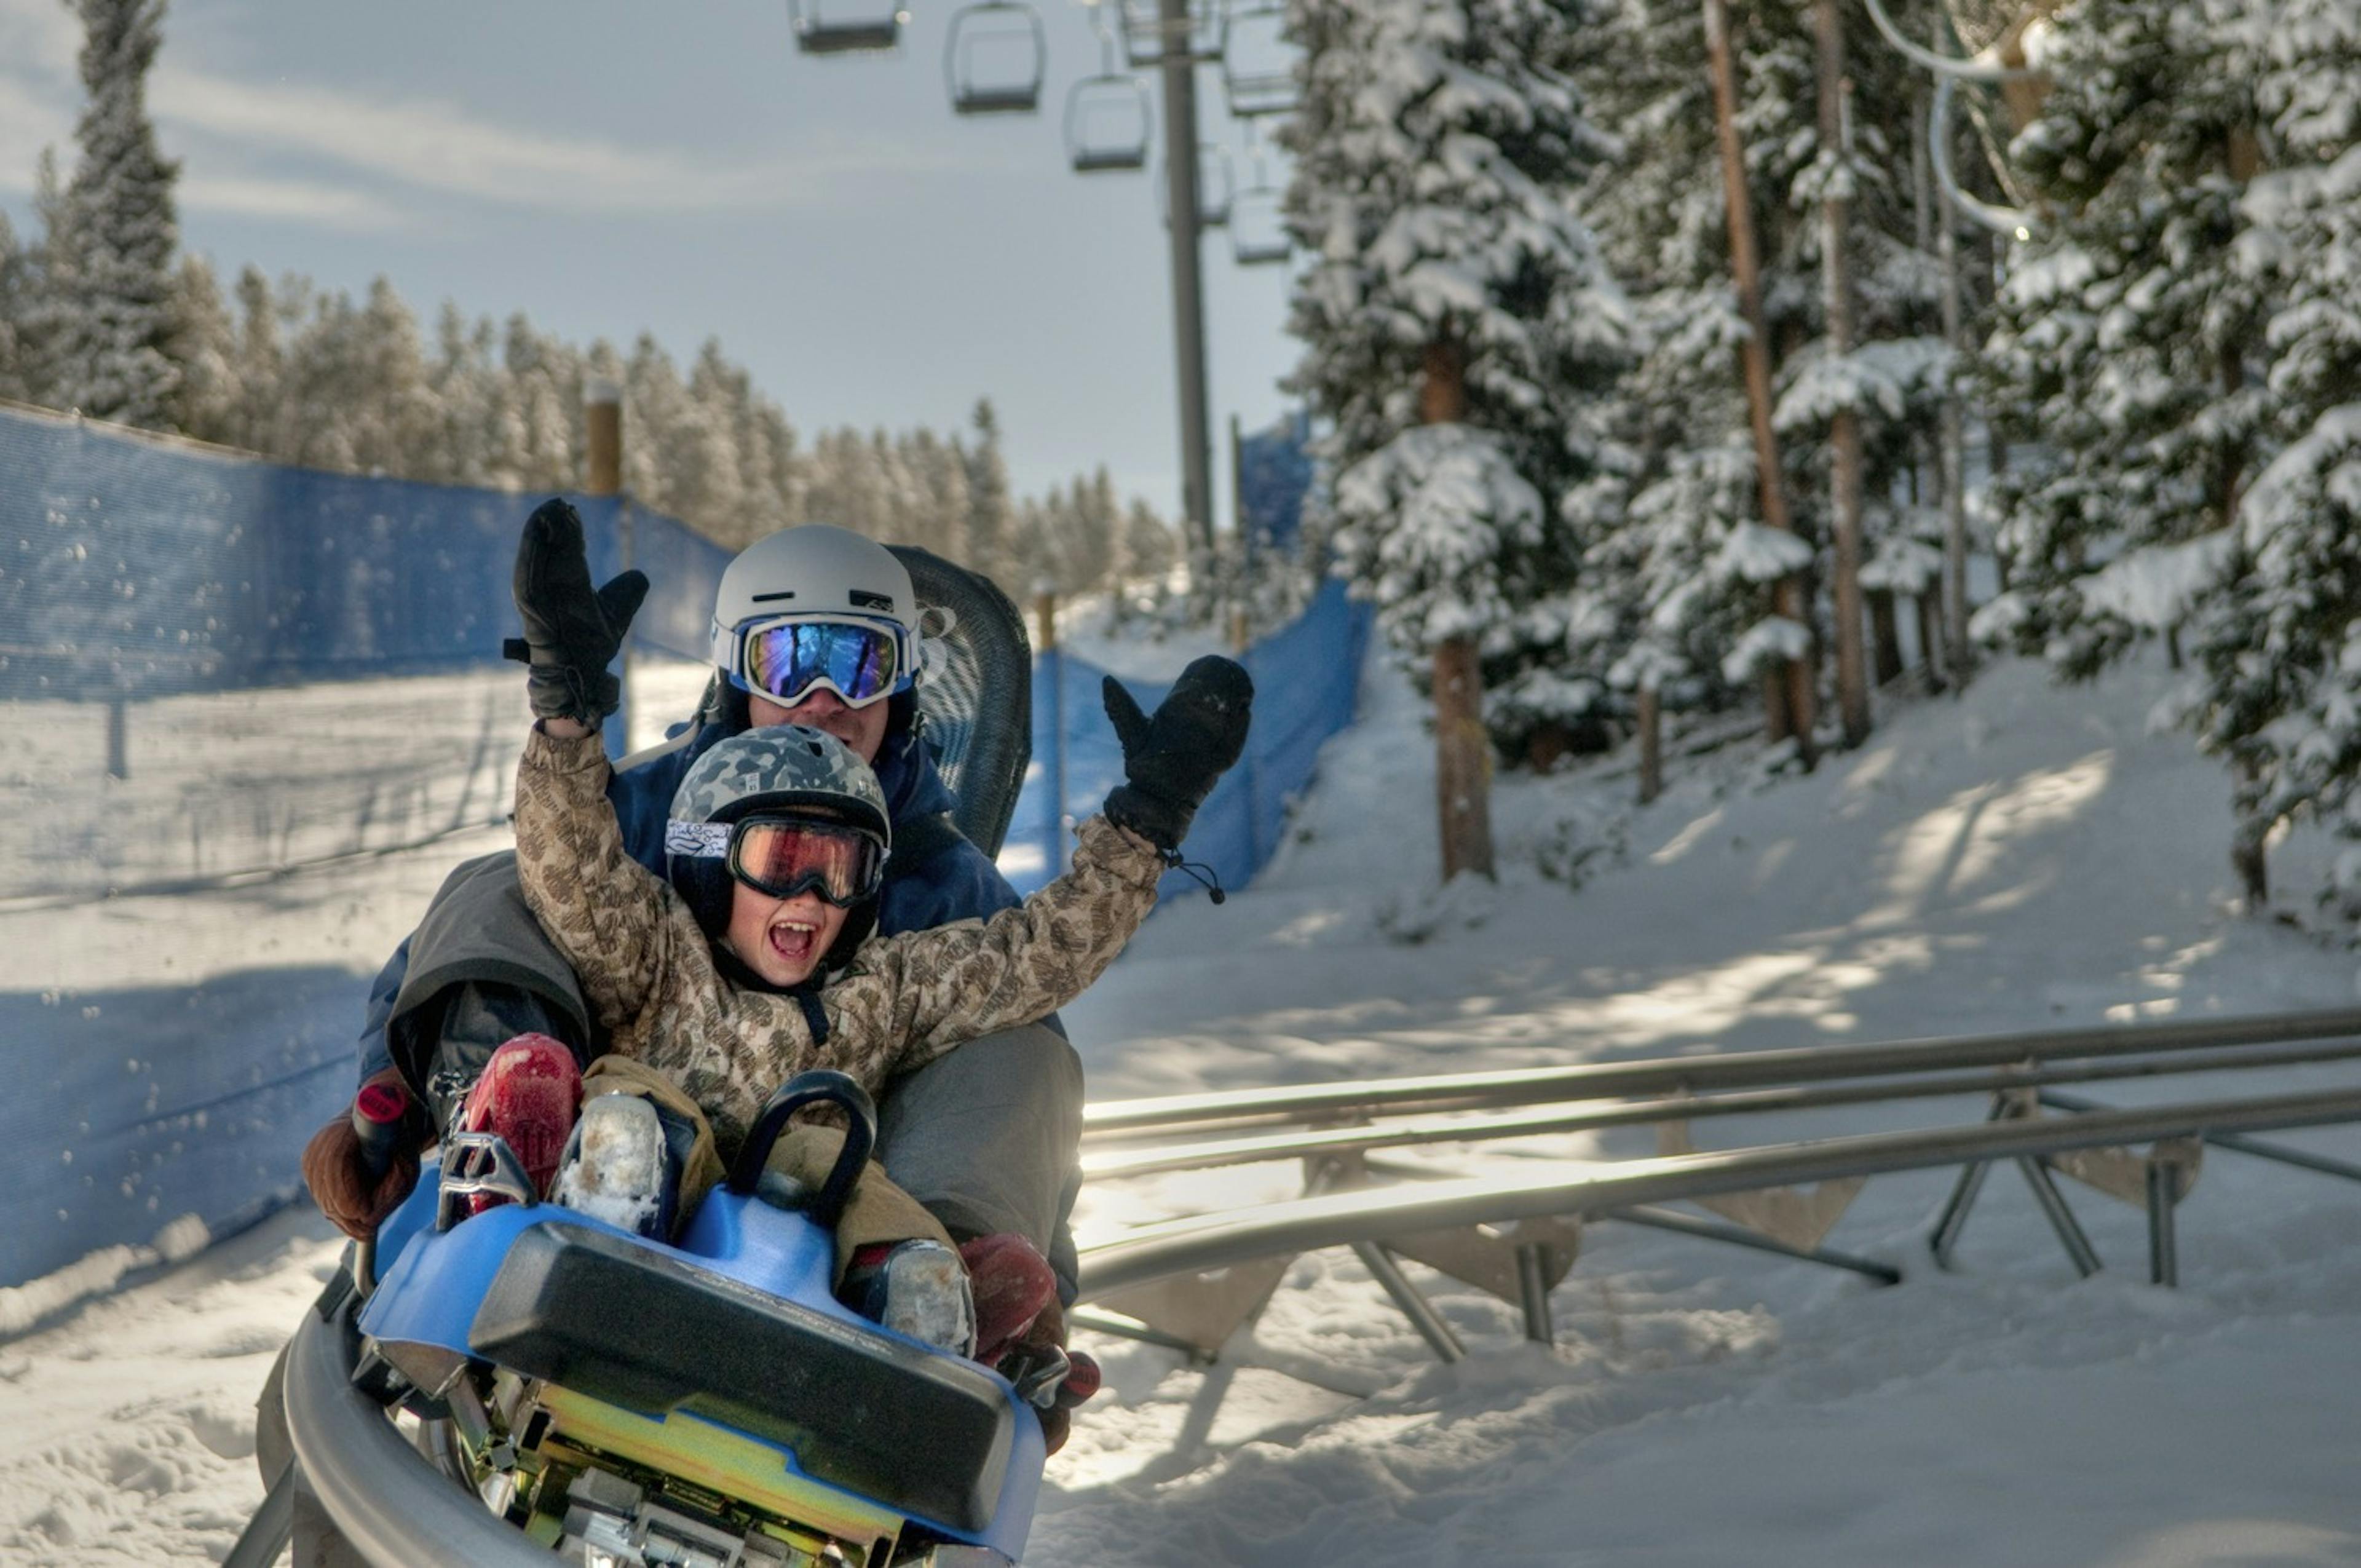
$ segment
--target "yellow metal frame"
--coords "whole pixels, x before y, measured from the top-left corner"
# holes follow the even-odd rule
[[[869,1563],[886,1561],[906,1521],[902,1516],[845,1491],[796,1473],[776,1448],[686,1412],[671,1411],[661,1421],[557,1387],[544,1385],[537,1400],[553,1423],[544,1441],[631,1461],[786,1522],[851,1543],[871,1542]]]

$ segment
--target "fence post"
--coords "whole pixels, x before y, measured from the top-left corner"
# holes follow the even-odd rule
[[[1044,762],[1049,798],[1049,857],[1053,872],[1063,872],[1067,863],[1064,760],[1065,741],[1062,662],[1057,641],[1056,596],[1053,586],[1045,578],[1035,583],[1035,598],[1037,657],[1042,661],[1049,687],[1049,754]]]
[[[585,382],[585,494],[591,497],[620,497],[621,470],[620,389],[613,380],[595,377]],[[630,752],[631,687],[632,669],[632,635],[628,630],[617,657],[621,705],[606,728],[604,744],[611,761]],[[619,571],[631,569],[634,563],[633,527],[627,500],[618,500],[617,521]]]
[[[1661,795],[1663,787],[1661,695],[1654,676],[1643,677],[1637,693],[1637,718],[1640,745],[1640,762],[1638,800],[1641,805],[1650,804]]]
[[[1270,853],[1263,829],[1257,736],[1250,725],[1239,763],[1241,784],[1246,798],[1250,859],[1249,876],[1259,871]],[[1233,609],[1228,634],[1233,656],[1244,663],[1249,652],[1248,623],[1244,606]]]
[[[120,780],[127,779],[127,699],[119,692],[108,698],[106,717],[106,773],[109,777]]]

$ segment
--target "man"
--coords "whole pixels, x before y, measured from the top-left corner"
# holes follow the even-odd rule
[[[833,734],[873,767],[887,799],[895,846],[880,901],[878,930],[887,936],[991,915],[1019,901],[994,866],[950,822],[951,797],[918,733],[919,614],[907,572],[883,545],[841,529],[807,524],[757,541],[729,565],[719,589],[711,630],[717,698],[666,744],[625,760],[608,788],[631,856],[663,875],[666,809],[689,765],[719,741],[751,727],[800,722]],[[373,1179],[348,1116],[324,1126],[305,1152],[305,1176],[324,1212],[351,1235],[368,1236],[416,1183],[417,1150],[500,1042],[529,1030],[551,1034],[588,1055],[597,1049],[577,985],[539,931],[516,888],[513,856],[502,854],[461,866],[377,980],[360,1043],[362,1084],[404,1082],[428,1098],[390,1168]],[[878,1159],[960,1241],[1007,1232],[1027,1237],[1049,1257],[1063,1299],[1071,1300],[1078,1272],[1067,1221],[1076,1190],[1082,1091],[1081,1064],[1053,1019],[980,1038],[890,1083],[880,1105]]]

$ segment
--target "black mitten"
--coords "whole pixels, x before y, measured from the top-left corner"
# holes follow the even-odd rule
[[[646,593],[649,580],[639,570],[625,571],[594,592],[591,586],[580,516],[569,503],[554,498],[535,510],[525,525],[514,570],[513,591],[525,635],[504,643],[505,655],[529,663],[528,691],[532,710],[539,718],[566,718],[591,727],[619,707],[620,682],[609,669]]]
[[[1126,782],[1111,791],[1104,806],[1106,817],[1167,851],[1178,849],[1196,812],[1219,778],[1241,755],[1249,725],[1253,686],[1246,669],[1231,659],[1208,655],[1190,663],[1153,716],[1145,716],[1127,690],[1111,675],[1104,681],[1104,702],[1123,750]]]

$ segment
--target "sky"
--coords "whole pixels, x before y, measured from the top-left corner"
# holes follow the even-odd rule
[[[148,93],[163,151],[182,162],[179,196],[182,247],[209,255],[225,280],[247,263],[357,294],[385,275],[424,323],[447,298],[471,315],[516,312],[577,344],[653,333],[684,365],[713,335],[799,428],[962,426],[979,396],[994,400],[1016,485],[1033,492],[1104,462],[1119,487],[1178,516],[1180,487],[1170,279],[1159,170],[1078,177],[1067,168],[1063,122],[1072,83],[1101,70],[1092,11],[1069,0],[1045,0],[1048,73],[1039,115],[961,118],[949,106],[943,50],[955,6],[918,5],[896,55],[818,58],[797,53],[785,0],[657,6],[640,0],[414,0],[398,6],[322,5],[299,0],[176,0]],[[1202,247],[1215,494],[1226,521],[1228,419],[1263,426],[1285,411],[1287,267],[1239,269],[1218,231]],[[71,169],[80,27],[63,0],[0,0],[0,209],[27,236],[36,159],[48,144]],[[1241,187],[1257,183],[1244,126],[1225,115],[1218,69],[1200,68],[1200,139],[1226,148]],[[1264,139],[1263,183],[1285,181]]]

